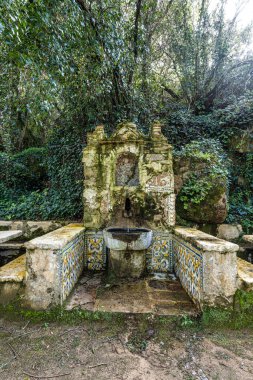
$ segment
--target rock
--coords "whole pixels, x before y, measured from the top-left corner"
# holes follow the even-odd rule
[[[223,223],[227,215],[227,182],[225,170],[223,175],[218,174],[216,176],[209,167],[219,167],[218,158],[210,152],[203,154],[200,148],[190,156],[187,156],[187,149],[178,156],[174,156],[173,162],[175,189],[175,193],[177,194],[176,207],[177,216],[185,220],[202,224],[206,223],[211,224],[219,224]],[[190,185],[192,188],[192,193],[189,189]],[[206,189],[203,193],[203,185]]]
[[[149,338],[153,336],[154,336],[155,332],[155,330],[153,329],[149,329],[147,332],[147,334]]]
[[[218,238],[223,239],[228,241],[235,240],[239,238],[242,232],[242,227],[240,224],[234,225],[226,224],[222,224],[218,227],[217,236]]]
[[[174,177],[174,181],[175,193],[178,194],[181,189],[183,185],[183,180],[182,176],[179,175],[175,175]]]
[[[238,274],[238,288],[241,289],[248,291],[252,291],[253,289],[253,264],[239,258],[237,258]]]
[[[253,235],[243,235],[242,239],[247,242],[253,243]]]
[[[184,202],[180,198],[180,193],[177,197],[176,202],[176,209],[177,215],[186,220],[187,220],[199,223],[218,224],[223,223],[227,216],[227,198],[226,194],[227,190],[226,186],[226,182],[223,178],[217,179],[217,180],[211,184],[212,186],[203,200],[198,203],[194,203],[189,200],[187,209],[184,208]]]

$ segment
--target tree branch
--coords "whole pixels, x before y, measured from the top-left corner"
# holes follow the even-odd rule
[[[172,89],[166,86],[161,87],[174,99],[177,100],[181,99],[180,98]]]
[[[138,56],[138,38],[139,24],[140,14],[141,10],[142,0],[137,0],[136,5],[135,19],[134,28],[133,46],[134,58],[134,62],[136,63]]]

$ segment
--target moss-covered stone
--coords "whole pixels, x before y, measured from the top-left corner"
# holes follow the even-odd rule
[[[172,147],[168,144],[167,139],[161,134],[161,124],[155,123],[151,128],[150,135],[144,136],[133,123],[121,123],[116,129],[112,136],[108,137],[104,134],[102,126],[98,126],[93,133],[88,134],[88,144],[83,152],[84,174],[84,190],[83,194],[84,210],[84,224],[87,228],[100,229],[110,225],[135,224],[136,226],[148,224],[150,228],[166,229],[175,224],[175,212],[174,179],[172,167]],[[131,211],[126,216],[125,207],[126,200],[131,206]],[[129,220],[120,220],[127,216]]]
[[[244,313],[246,312],[251,314],[253,317],[253,291],[247,291],[239,289],[238,289],[236,293],[235,292],[234,303],[234,310],[239,312]]]
[[[213,140],[204,140],[202,141],[194,141],[186,146],[179,152],[174,156],[175,191],[177,195],[176,207],[176,211],[179,216],[185,220],[196,222],[200,224],[218,224],[223,223],[227,215],[227,175],[228,171],[224,153],[220,144]]]
[[[227,200],[226,193],[227,191],[226,180],[222,178],[214,178],[216,179],[210,179],[210,187],[205,196],[199,203],[192,201],[190,197],[187,200],[187,209],[185,200],[184,202],[180,196],[183,192],[184,188],[182,188],[178,195],[176,202],[176,211],[181,218],[199,223],[213,223],[218,224],[223,223],[226,218],[227,214]]]

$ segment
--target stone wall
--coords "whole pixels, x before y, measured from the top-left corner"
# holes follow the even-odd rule
[[[16,221],[0,221],[0,231],[3,230],[20,230],[24,233],[23,234],[22,236],[26,239],[32,239],[38,236],[48,233],[61,227],[69,223],[68,221],[60,221],[62,222],[54,221],[28,221],[18,220]]]
[[[21,255],[21,256],[17,258],[5,265],[0,268],[0,304],[7,304],[12,301],[18,296],[23,296],[24,290],[24,281],[26,272],[25,269],[25,262],[26,260],[25,255]]]
[[[174,233],[162,231],[154,231],[152,242],[146,253],[146,268],[148,273],[167,273],[175,270],[184,288],[196,304],[201,308],[205,306],[222,306],[231,304],[238,285],[237,270],[237,260],[236,253],[239,247],[232,243],[221,240],[197,230],[180,227],[176,227]],[[72,224],[38,238],[32,240],[26,244],[27,249],[26,268],[27,275],[25,293],[26,305],[34,309],[45,309],[63,303],[75,285],[84,267],[93,270],[102,270],[106,268],[106,251],[102,231],[87,231],[80,225]]]
[[[80,225],[76,224],[71,224],[49,233],[41,237],[33,239],[26,244],[27,251],[26,254],[26,269],[27,275],[25,285],[25,302],[27,306],[33,309],[47,309],[56,305],[62,304],[73,288],[77,281],[84,267],[84,233],[85,229]]]
[[[195,247],[188,243],[183,239],[178,236],[173,235],[173,240],[172,247],[173,251],[173,259],[174,269],[177,276],[180,280],[182,285],[189,295],[198,306],[202,305],[201,304],[201,298],[203,290],[203,256],[201,251]]]

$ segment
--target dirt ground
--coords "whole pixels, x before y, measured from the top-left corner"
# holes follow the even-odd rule
[[[160,380],[180,379],[191,380],[196,379],[253,380],[253,331],[249,330],[234,331],[230,330],[205,330],[179,326],[172,321],[163,317],[156,319],[151,316],[129,315],[127,316],[105,320],[88,320],[75,325],[67,324],[45,323],[35,324],[26,320],[11,322],[0,318],[0,379],[7,380],[49,379],[75,380],[79,379]]]

